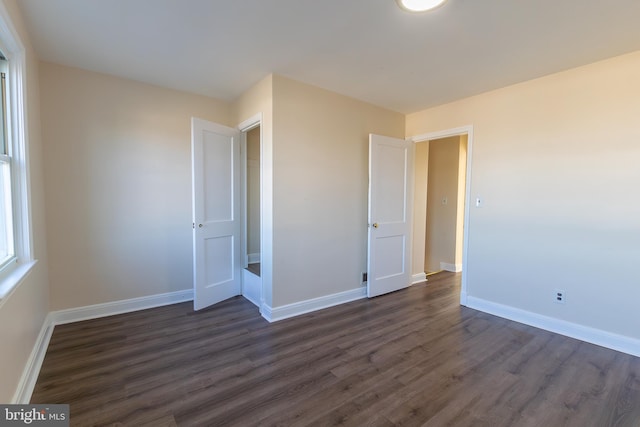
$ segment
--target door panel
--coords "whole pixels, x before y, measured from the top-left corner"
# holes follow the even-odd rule
[[[413,144],[409,141],[370,134],[369,151],[369,222],[368,245],[368,278],[367,293],[370,298],[407,287],[411,284],[410,258],[413,174]]]
[[[233,200],[234,182],[234,160],[233,155],[234,143],[233,138],[204,130],[202,135],[204,139],[202,148],[204,165],[203,173],[204,177],[204,186],[203,191],[205,196],[209,195],[212,197],[205,197],[205,205],[204,220],[209,222],[232,221],[234,216],[233,210],[234,206]]]
[[[404,273],[405,269],[405,255],[404,251],[405,245],[405,236],[401,235],[393,235],[391,236],[376,238],[376,249],[375,254],[378,261],[376,271],[376,279],[380,280],[390,278]]]
[[[240,134],[237,130],[193,117],[192,124],[193,219],[194,261],[194,309],[198,310],[234,296],[241,294],[241,268],[240,235],[241,231],[240,208]]]
[[[206,273],[207,274],[206,281],[208,287],[215,286],[233,280],[234,273],[233,268],[233,236],[228,235],[219,237],[209,238],[205,240],[205,258],[207,266]]]

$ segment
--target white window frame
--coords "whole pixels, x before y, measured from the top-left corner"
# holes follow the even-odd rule
[[[4,3],[0,2],[0,49],[8,61],[7,82],[7,128],[8,150],[11,156],[11,173],[15,259],[4,267],[0,273],[0,306],[4,303],[8,297],[36,263],[33,253],[33,245],[31,231],[30,190],[28,152],[28,145],[26,69],[26,54],[25,49],[14,27]]]

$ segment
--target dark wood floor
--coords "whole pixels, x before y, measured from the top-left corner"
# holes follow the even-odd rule
[[[459,275],[444,272],[431,277],[429,283],[370,300],[362,300],[272,324],[261,319],[252,303],[237,297],[195,314],[187,303],[56,327],[33,396],[32,403],[70,403],[72,426],[124,425],[131,426],[308,426],[348,425],[353,426],[598,426],[640,426],[640,359],[492,316],[459,306]]]

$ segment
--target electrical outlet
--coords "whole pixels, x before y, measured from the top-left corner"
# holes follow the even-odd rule
[[[565,304],[566,294],[564,290],[561,290],[558,289],[554,290],[554,301],[559,304]]]
[[[448,199],[445,195],[445,197],[443,197],[441,203],[442,201],[442,205],[447,205],[448,203]]]

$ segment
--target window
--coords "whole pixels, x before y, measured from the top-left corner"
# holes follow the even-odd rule
[[[14,241],[13,202],[12,204],[11,152],[7,129],[7,117],[8,111],[7,104],[7,61],[0,51],[0,269],[4,268],[15,259]]]
[[[33,256],[31,237],[29,185],[28,139],[26,85],[27,80],[26,67],[26,54],[25,49],[12,23],[4,3],[0,1],[0,307],[4,304],[8,297],[36,263]]]

